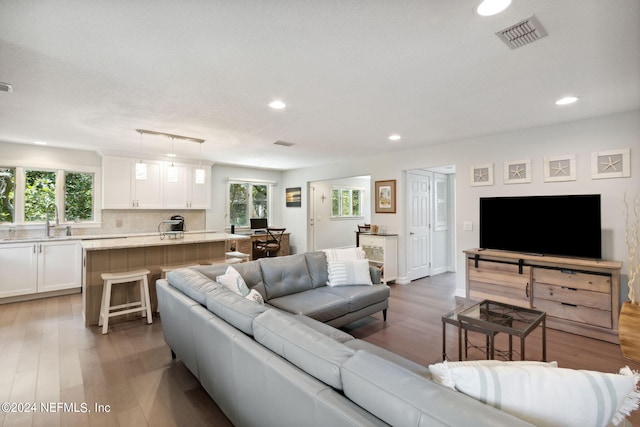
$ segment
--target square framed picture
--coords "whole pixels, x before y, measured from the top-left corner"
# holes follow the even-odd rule
[[[514,184],[531,183],[531,161],[529,158],[528,160],[510,161],[504,161],[504,184]]]
[[[301,207],[301,187],[294,187],[292,188],[286,188],[286,207]]]
[[[396,180],[388,180],[384,181],[375,181],[375,213],[396,213]]]
[[[489,186],[494,184],[493,169],[493,164],[483,164],[479,165],[470,165],[470,186]]]
[[[562,155],[564,156],[545,157],[544,162],[544,182],[576,181],[576,176],[575,155]]]
[[[630,177],[630,149],[622,149],[620,150],[613,150],[598,152],[593,152],[591,158],[591,164],[592,178],[596,179],[613,178]]]

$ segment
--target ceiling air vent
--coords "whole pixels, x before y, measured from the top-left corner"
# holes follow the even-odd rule
[[[523,20],[503,30],[496,32],[496,35],[504,41],[511,49],[515,49],[531,43],[548,35],[535,16],[530,16],[532,17]]]
[[[290,147],[296,144],[293,143],[284,141],[280,140],[279,140],[275,142],[274,141],[274,145],[278,145],[288,147]]]
[[[10,92],[14,92],[13,91],[12,85],[8,83],[0,82],[0,91]]]

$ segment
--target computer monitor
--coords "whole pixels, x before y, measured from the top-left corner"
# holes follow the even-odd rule
[[[268,218],[251,218],[250,221],[250,228],[253,230],[266,230],[268,226],[267,219]]]

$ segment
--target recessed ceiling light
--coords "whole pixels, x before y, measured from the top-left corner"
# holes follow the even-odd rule
[[[554,103],[557,105],[568,105],[577,102],[578,98],[579,97],[571,96],[567,96],[569,97],[564,97],[560,99],[559,99]]]
[[[268,104],[270,108],[279,110],[282,109],[286,108],[286,104],[283,101],[279,100],[275,100]]]
[[[497,14],[503,11],[510,6],[512,0],[482,0],[476,5],[475,10],[476,13],[481,16],[492,16]]]
[[[399,141],[401,138],[402,137],[398,134],[393,134],[389,136],[388,139],[392,141]]]
[[[43,141],[34,141],[34,144],[39,145],[47,145],[47,142]]]

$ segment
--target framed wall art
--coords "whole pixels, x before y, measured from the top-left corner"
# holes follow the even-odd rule
[[[529,158],[528,160],[510,161],[504,161],[504,175],[503,179],[505,184],[514,184],[531,183],[531,161]]]
[[[286,188],[286,207],[301,207],[301,187],[294,187],[292,188]]]
[[[396,213],[396,180],[388,180],[384,181],[375,181],[375,213]]]
[[[562,155],[564,156],[545,157],[544,162],[544,181],[547,182],[572,181],[576,181],[576,176],[575,155]]]
[[[630,149],[622,149],[620,150],[613,150],[598,152],[593,152],[591,158],[591,163],[592,179],[614,178],[630,177]]]
[[[489,186],[494,184],[493,171],[493,164],[483,164],[479,165],[470,165],[470,186]]]

